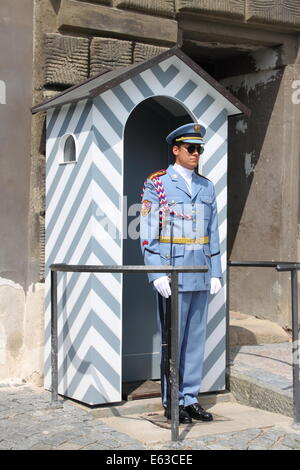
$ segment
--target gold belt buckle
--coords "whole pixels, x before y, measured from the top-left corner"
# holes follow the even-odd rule
[[[174,237],[172,241],[173,243],[182,244],[205,244],[209,243],[209,237],[207,236],[205,237],[198,238],[196,239],[188,238],[184,238]],[[169,237],[160,237],[160,240],[158,240],[162,243],[171,243],[171,238]]]

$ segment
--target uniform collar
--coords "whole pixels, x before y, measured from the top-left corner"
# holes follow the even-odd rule
[[[167,170],[167,172],[169,175],[171,179],[176,185],[177,188],[181,190],[190,197],[191,197],[191,195],[186,184],[186,183],[181,175],[174,169],[173,165],[170,165]]]
[[[169,165],[167,172],[172,181],[176,184],[176,187],[186,193],[191,199],[191,200],[195,199],[199,192],[203,191],[203,186],[201,183],[201,179],[194,171],[192,174],[192,195],[190,194],[185,182],[183,178],[180,174],[176,172],[173,166],[174,165]]]
[[[177,173],[179,173],[182,177],[190,180],[191,178],[192,180],[192,175],[194,172],[194,171],[184,167],[175,163],[173,166],[173,167]]]

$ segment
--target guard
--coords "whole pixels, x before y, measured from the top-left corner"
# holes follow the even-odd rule
[[[179,273],[179,329],[180,333],[179,344],[179,423],[189,423],[193,420],[211,421],[213,417],[201,407],[198,401],[202,375],[205,344],[208,302],[208,293],[216,294],[221,287],[221,265],[216,200],[213,182],[198,174],[199,159],[204,150],[204,137],[207,130],[200,124],[190,123],[176,129],[168,135],[166,139],[172,151],[174,162],[167,169],[160,170],[150,175],[144,183],[140,221],[141,237],[141,244],[145,265],[158,265],[189,266],[208,265],[208,273]],[[148,273],[149,280],[157,291],[158,320],[160,331],[163,336],[165,324],[166,303],[171,293],[169,276],[159,273]],[[167,383],[163,357],[161,357],[161,368],[162,403],[165,409],[165,415],[169,420],[171,412],[167,405]]]

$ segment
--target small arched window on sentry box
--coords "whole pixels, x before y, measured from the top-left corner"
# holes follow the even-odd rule
[[[72,134],[67,134],[61,137],[59,146],[60,148],[60,155],[59,162],[63,164],[69,163],[73,163],[77,162],[77,145],[75,136]]]

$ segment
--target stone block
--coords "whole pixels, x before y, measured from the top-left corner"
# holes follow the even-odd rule
[[[135,43],[134,45],[133,54],[133,61],[134,63],[139,62],[141,62],[152,58],[167,50],[168,48],[161,47],[148,44],[139,43]]]
[[[165,16],[174,17],[175,15],[175,0],[114,0],[114,6],[119,8],[130,9],[137,11],[141,11],[145,13],[151,13],[155,15],[161,16]]]
[[[300,4],[299,0],[248,0],[247,5],[246,17],[247,21],[270,23],[277,23],[284,24],[287,26],[295,25],[300,30]]]
[[[251,395],[251,383],[248,379],[247,377],[244,377],[240,374],[234,374],[231,370],[231,372],[228,378],[229,378],[229,384],[230,392],[231,392],[238,403],[248,406],[250,405]]]
[[[235,371],[231,369],[229,377],[229,387],[231,392],[238,403],[260,409],[293,417],[293,401],[292,394],[285,393],[276,389],[268,383],[260,382],[245,374]]]
[[[178,27],[177,23],[174,19],[158,17],[154,18],[148,14],[142,14],[131,11],[103,6],[99,4],[70,0],[61,0],[60,8],[58,14],[57,23],[58,29],[68,31],[72,29],[88,34],[92,33],[98,36],[115,36],[127,40],[131,39],[164,44],[175,44],[177,40]]]
[[[248,315],[244,315],[237,312],[230,312],[230,347],[246,345],[265,344],[282,343],[289,341],[289,336],[281,326],[268,320],[264,320]]]
[[[281,414],[292,417],[293,413],[292,396],[288,396],[283,393],[280,393],[270,386],[263,384],[261,385],[252,381],[251,390],[251,394],[249,406],[250,406],[272,412]]]
[[[178,0],[176,6],[177,12],[185,11],[189,11],[193,12],[198,13],[221,16],[226,16],[244,18],[245,10],[245,0],[217,0],[213,1],[209,0]]]
[[[91,41],[90,56],[90,75],[92,76],[98,74],[104,70],[108,70],[117,67],[132,65],[133,43],[130,41],[126,41],[108,38],[95,38]]]
[[[54,33],[45,35],[45,85],[66,86],[70,86],[88,78],[89,52],[89,40],[85,38],[66,36]]]

